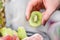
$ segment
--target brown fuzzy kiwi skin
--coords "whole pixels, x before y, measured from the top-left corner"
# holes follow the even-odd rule
[[[5,7],[3,6],[4,2],[4,0],[1,0],[0,1],[2,1],[3,5],[2,3],[2,8],[0,10],[0,19],[1,23],[0,24],[0,28],[5,27],[6,22],[5,19],[6,21],[5,14]]]

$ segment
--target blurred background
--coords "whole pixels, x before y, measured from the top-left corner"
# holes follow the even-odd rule
[[[47,22],[45,26],[42,25],[37,28],[34,28],[30,26],[28,21],[26,21],[25,14],[26,9],[27,5],[30,0],[7,0],[5,4],[5,8],[6,22],[6,27],[9,27],[15,30],[17,30],[18,27],[22,27],[23,26],[26,30],[27,31],[34,32],[38,32],[39,33],[41,31],[47,33],[49,35],[51,35],[49,36],[53,39],[51,40],[56,40],[54,39],[57,34],[59,38],[60,36],[59,36],[57,31],[59,31],[56,29],[60,28],[60,10],[56,10],[54,13]],[[43,11],[44,11],[44,10],[43,9]],[[55,33],[56,33],[56,34],[55,35]],[[47,38],[47,40],[48,40],[48,39]]]

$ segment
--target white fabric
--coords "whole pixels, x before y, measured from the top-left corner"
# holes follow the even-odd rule
[[[26,19],[25,19],[25,11],[29,0],[10,0],[5,4],[5,7],[6,9],[5,10],[6,10],[6,21],[7,22],[6,25],[7,25],[7,27],[10,27],[16,30],[18,27],[23,26],[26,28],[27,31],[38,31],[36,29],[42,30],[41,31],[46,31],[47,29],[46,27],[48,27],[47,25],[46,27],[38,27],[38,28],[34,28],[30,26],[29,23],[26,21]],[[56,19],[56,20],[60,20],[60,13],[59,13],[60,11],[57,12],[55,12],[56,14],[54,14],[55,18],[52,16],[51,19],[54,19],[54,20]],[[58,14],[57,13],[58,13]],[[56,16],[55,15],[56,15]],[[12,26],[11,26],[12,25]]]

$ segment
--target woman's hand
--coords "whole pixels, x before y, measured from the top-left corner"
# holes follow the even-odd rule
[[[57,7],[58,9],[59,4],[59,0],[31,0],[28,4],[26,11],[26,16],[27,20],[29,20],[31,12],[34,11],[38,11],[42,8],[43,8],[47,9],[41,14],[43,15],[42,22],[43,26],[45,24],[52,14],[56,9]]]

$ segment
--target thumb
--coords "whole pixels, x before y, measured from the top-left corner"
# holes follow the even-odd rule
[[[53,12],[54,11],[47,10],[41,14],[43,15],[42,19],[42,23],[44,26],[52,14]]]

